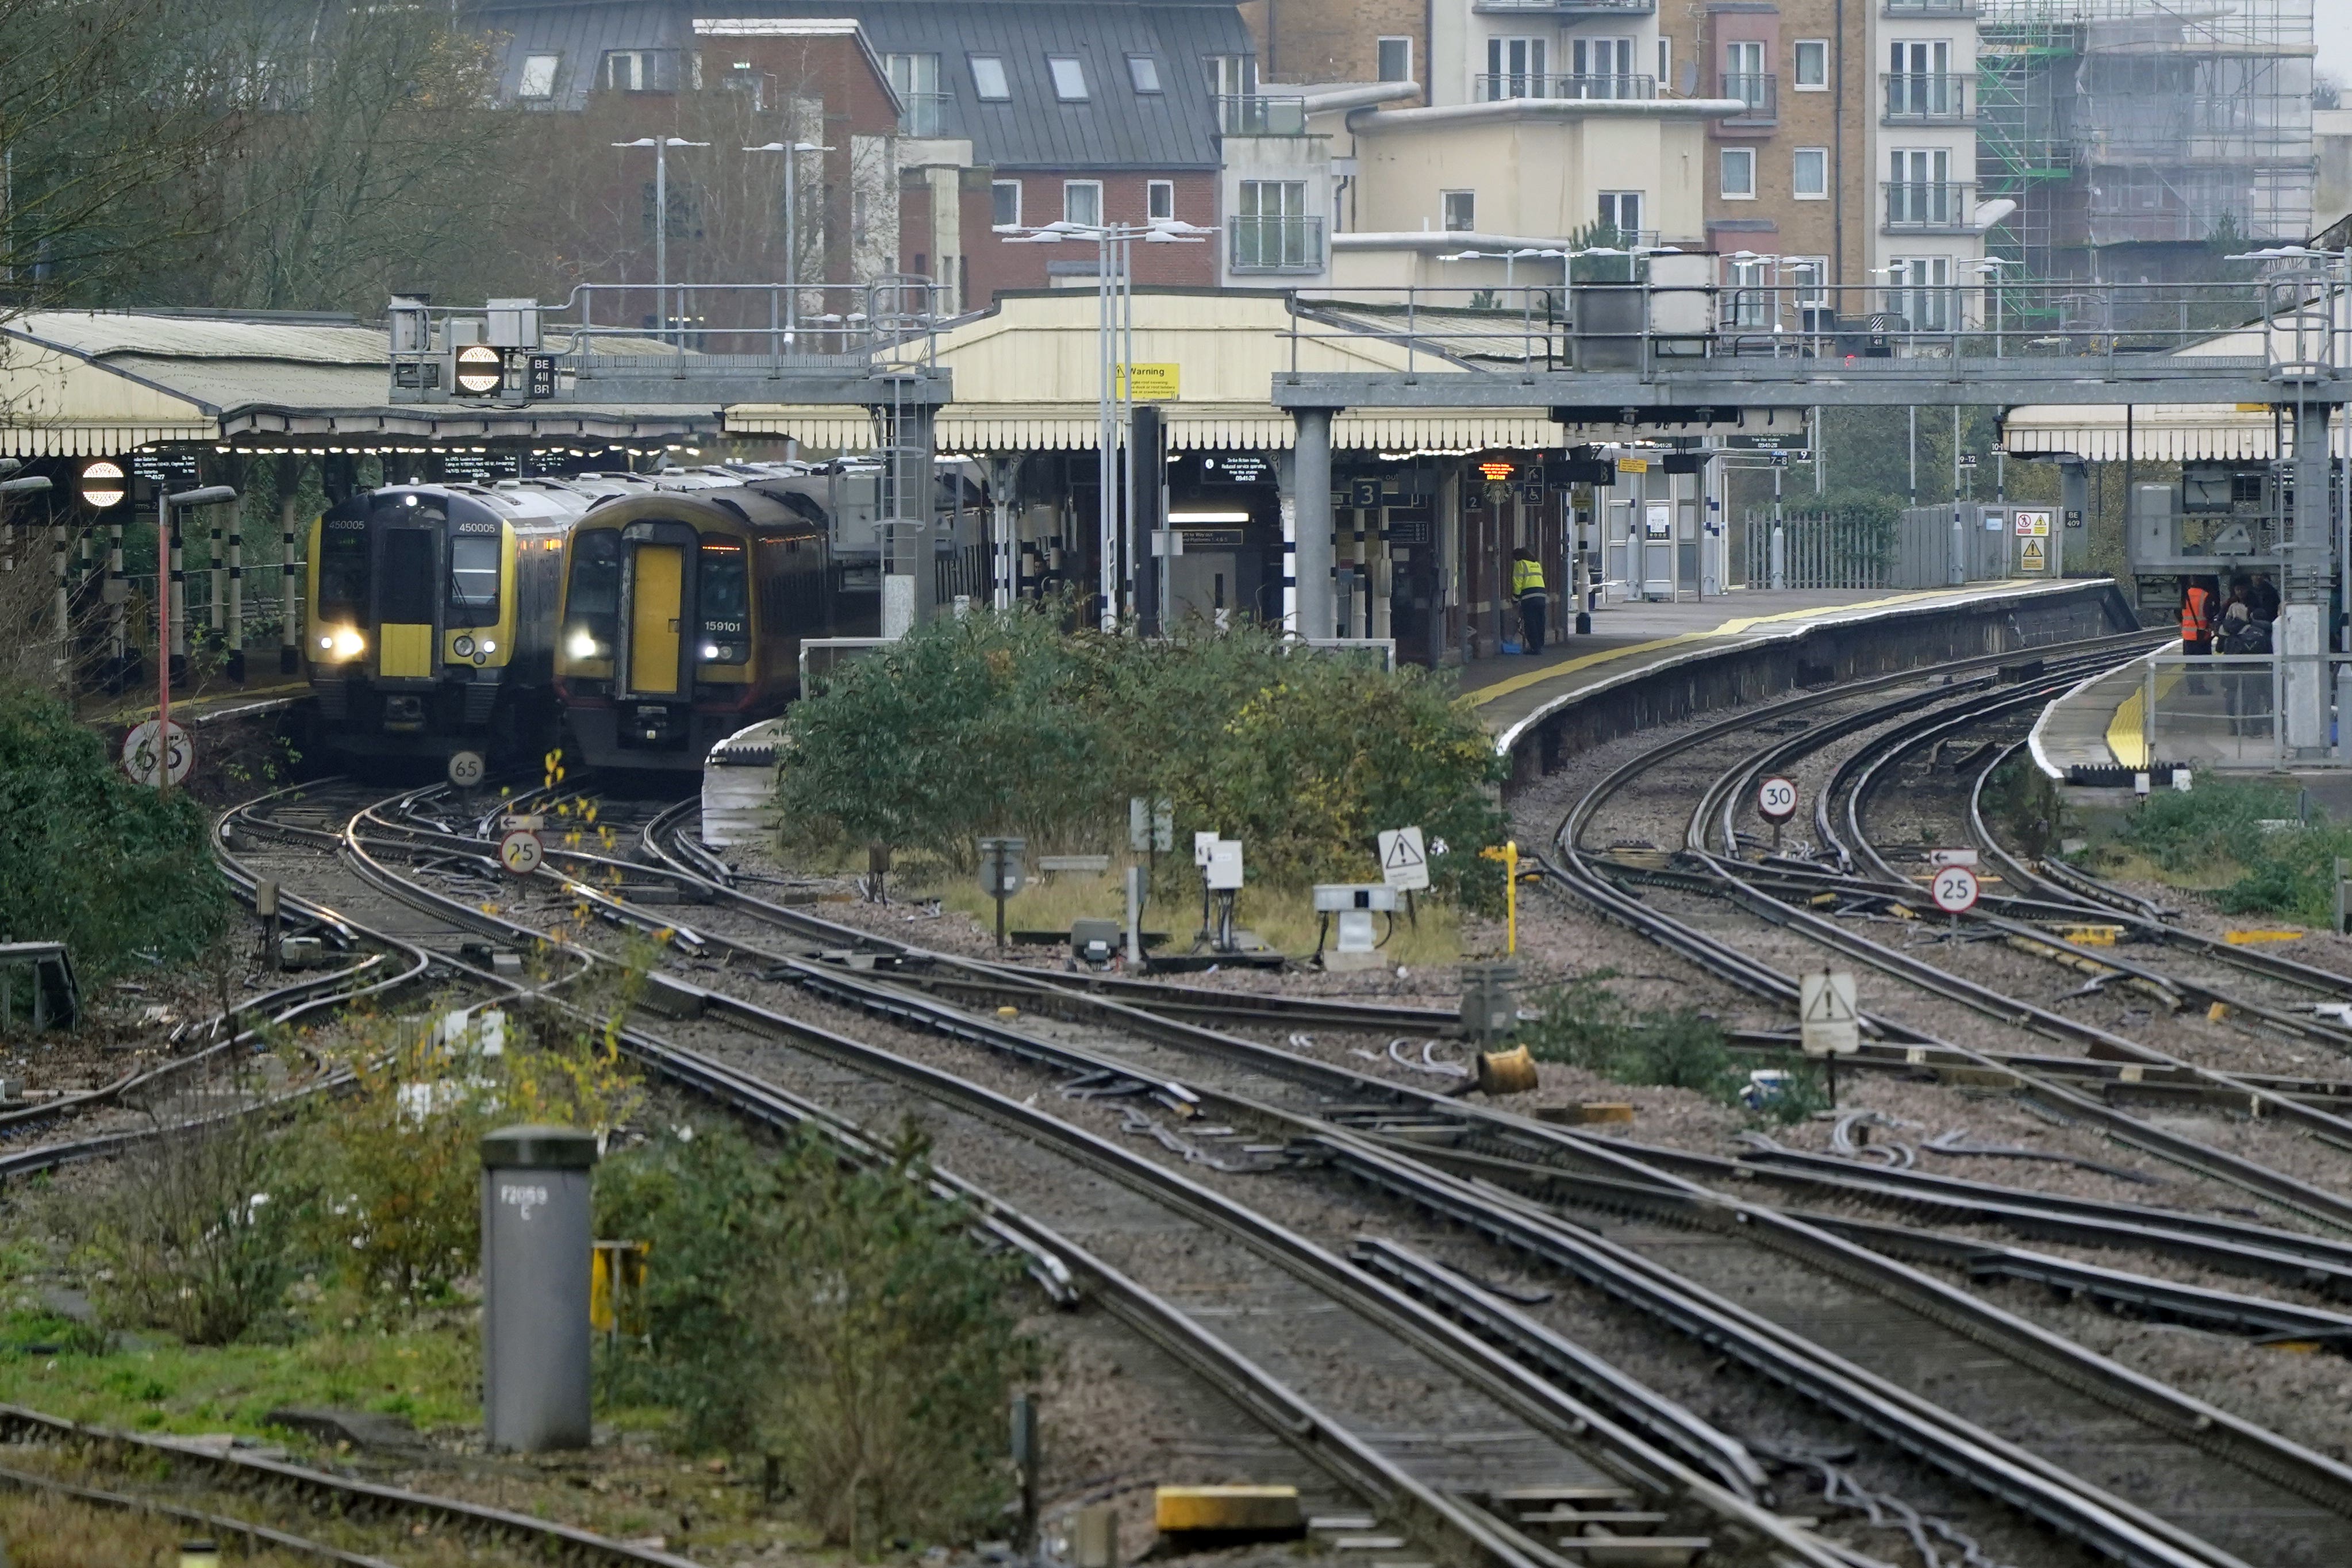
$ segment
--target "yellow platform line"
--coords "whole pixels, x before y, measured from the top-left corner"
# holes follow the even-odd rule
[[[2137,770],[2148,767],[2151,759],[2147,739],[2147,684],[2144,677],[2135,680],[2130,694],[2117,706],[2105,733],[2105,744],[2119,764]],[[2158,700],[2170,694],[2182,677],[2180,669],[2174,668],[2161,670],[2158,678]]]
[[[1839,613],[1888,607],[1952,595],[1951,588],[1915,592],[1843,605],[1827,605],[1728,619],[1710,630],[1693,631],[1580,657],[1496,682],[1465,694],[1470,706],[1482,706],[1532,686],[1607,662],[1647,652],[1739,635],[1759,626]]]

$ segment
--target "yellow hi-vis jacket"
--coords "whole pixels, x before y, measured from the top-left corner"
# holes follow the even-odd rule
[[[1542,567],[1538,561],[1522,559],[1513,563],[1512,589],[1513,596],[1521,596],[1530,593],[1547,593],[1547,585]]]

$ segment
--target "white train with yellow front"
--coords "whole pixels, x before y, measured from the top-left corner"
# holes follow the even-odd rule
[[[409,757],[443,763],[460,751],[477,751],[495,763],[536,758],[554,736],[553,638],[564,539],[578,518],[598,500],[650,488],[632,476],[585,476],[581,479],[511,481],[499,485],[415,484],[365,491],[326,510],[311,525],[304,649],[320,744],[355,757]]]

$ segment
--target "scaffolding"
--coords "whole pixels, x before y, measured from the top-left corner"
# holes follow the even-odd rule
[[[2017,264],[2012,277],[2026,282],[2183,279],[2206,267],[2212,244],[2299,242],[2311,233],[2315,180],[2312,115],[2315,0],[1985,0],[1979,28],[1979,194],[2016,204],[1991,237],[1990,251]]]

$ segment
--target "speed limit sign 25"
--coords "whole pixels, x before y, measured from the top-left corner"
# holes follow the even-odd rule
[[[1976,873],[1968,867],[1954,865],[1941,868],[1935,872],[1930,884],[1931,897],[1941,910],[1957,915],[1970,909],[1978,902],[1980,886]]]

